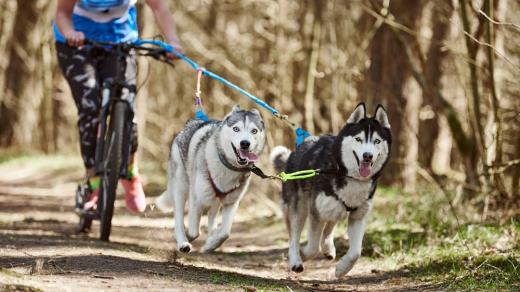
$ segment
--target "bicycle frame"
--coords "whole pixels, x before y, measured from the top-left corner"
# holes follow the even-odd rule
[[[110,234],[113,206],[117,184],[117,178],[126,177],[127,173],[129,158],[132,148],[132,142],[135,134],[133,130],[133,119],[135,114],[134,110],[137,91],[136,85],[128,83],[125,77],[127,69],[127,57],[132,54],[151,57],[167,63],[173,65],[166,57],[167,50],[163,48],[152,47],[129,43],[111,43],[95,42],[86,40],[85,44],[101,52],[101,56],[115,56],[115,69],[116,75],[112,78],[108,78],[102,81],[101,96],[101,108],[97,133],[95,156],[95,172],[101,179],[98,207],[94,210],[80,213],[80,230],[90,229],[92,220],[101,220],[101,240],[108,240]]]
[[[128,114],[125,128],[126,132],[125,136],[125,145],[129,145],[123,151],[123,157],[128,157],[131,149],[131,143],[126,143],[132,141],[133,135],[132,126],[132,122],[134,115],[135,98],[137,93],[136,86],[127,83],[124,77],[126,70],[126,60],[127,52],[117,52],[117,57],[116,70],[117,74],[115,78],[104,80],[102,88],[102,108],[100,113],[97,137],[96,153],[95,157],[96,163],[95,168],[98,175],[103,173],[105,169],[105,161],[103,161],[105,146],[105,137],[107,129],[107,122],[114,103],[119,102],[125,102],[128,106]],[[124,158],[121,168],[120,176],[126,176],[127,167],[128,160]]]

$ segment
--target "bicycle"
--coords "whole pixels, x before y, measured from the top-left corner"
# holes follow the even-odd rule
[[[100,220],[100,240],[109,241],[118,179],[126,176],[128,160],[134,133],[132,129],[134,113],[133,107],[137,92],[137,87],[127,83],[124,76],[126,69],[126,57],[133,52],[140,56],[148,56],[173,66],[171,60],[167,58],[167,54],[172,52],[171,47],[161,42],[155,40],[145,41],[141,40],[139,44],[129,43],[120,43],[98,42],[86,40],[84,45],[85,49],[96,49],[102,54],[114,54],[117,60],[115,65],[117,74],[114,78],[109,78],[102,81],[102,104],[99,121],[95,159],[95,169],[100,178],[100,190],[96,209],[83,210],[84,205],[89,199],[91,191],[87,183],[79,184],[76,194],[76,211],[80,218],[78,231],[83,232],[90,231],[93,220]]]

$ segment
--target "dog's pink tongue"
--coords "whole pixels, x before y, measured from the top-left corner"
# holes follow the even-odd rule
[[[359,168],[359,174],[363,177],[368,177],[371,173],[371,163],[367,162],[361,162]]]
[[[247,162],[251,162],[253,163],[258,161],[259,159],[258,155],[252,152],[240,150],[240,155],[242,159],[245,159],[249,161]]]

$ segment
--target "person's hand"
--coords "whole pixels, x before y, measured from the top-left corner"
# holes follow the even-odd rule
[[[84,43],[85,37],[83,32],[78,31],[74,30],[70,30],[70,31],[64,33],[64,37],[67,41],[67,43],[71,46],[82,46]]]
[[[169,41],[168,44],[172,46],[175,51],[180,53],[182,54],[186,53],[185,52],[184,48],[180,45],[178,41]],[[174,53],[169,53],[168,52],[167,57],[172,60],[179,59],[179,57]]]

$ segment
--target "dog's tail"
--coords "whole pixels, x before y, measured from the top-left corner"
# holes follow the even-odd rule
[[[161,194],[155,201],[156,206],[160,211],[165,212],[173,211],[174,204],[173,197],[170,193],[169,190],[167,190]]]
[[[285,170],[287,165],[287,162],[291,153],[291,151],[287,148],[283,146],[275,146],[271,152],[270,156],[270,160],[272,165],[276,172],[281,172]]]

